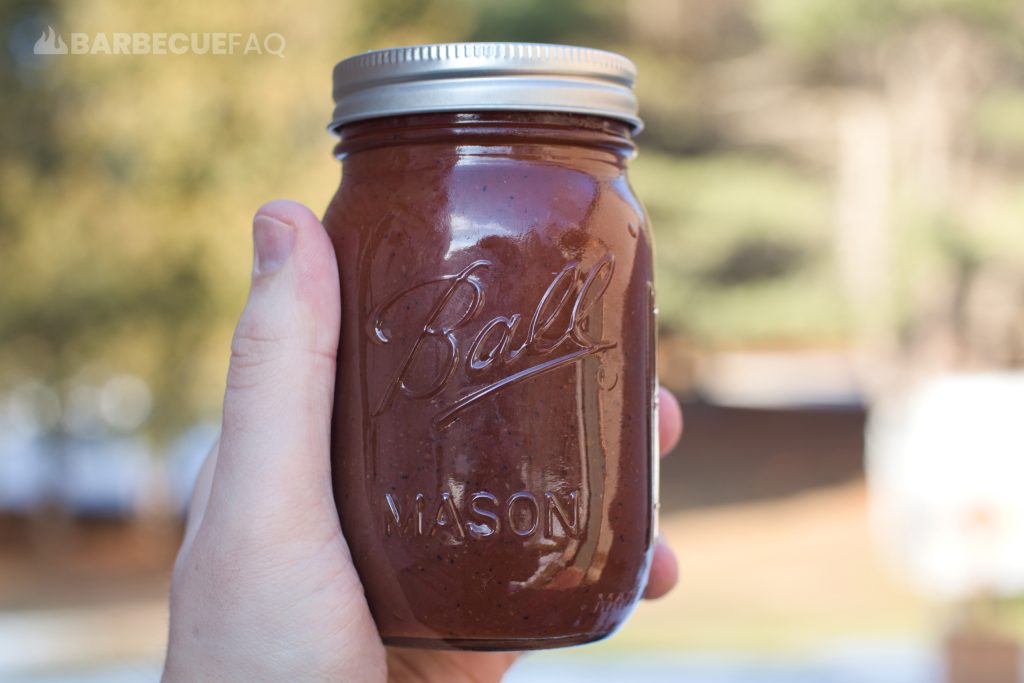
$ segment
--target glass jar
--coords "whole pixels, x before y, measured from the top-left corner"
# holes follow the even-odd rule
[[[343,162],[343,180],[323,219],[338,255],[343,310],[333,434],[333,476],[340,521],[385,644],[489,650],[546,648],[599,640],[620,625],[643,592],[650,561],[655,520],[655,320],[650,229],[625,174],[637,120],[630,62],[614,54],[577,48],[507,44],[464,44],[387,50],[343,61],[335,71],[337,155]]]

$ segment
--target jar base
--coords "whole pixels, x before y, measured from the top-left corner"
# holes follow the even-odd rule
[[[482,651],[527,651],[559,648],[596,642],[607,637],[612,631],[597,633],[574,634],[567,636],[532,638],[483,639],[465,638],[415,638],[382,636],[384,645],[422,649]]]

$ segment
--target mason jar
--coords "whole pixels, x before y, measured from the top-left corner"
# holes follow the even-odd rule
[[[656,502],[655,323],[651,233],[645,214],[626,177],[639,129],[632,62],[619,55],[580,47],[509,43],[471,43],[408,47],[371,52],[344,60],[334,70],[336,155],[343,165],[342,182],[324,217],[338,257],[342,305],[332,452],[334,490],[341,524],[385,644],[486,650],[547,648],[599,640],[623,622],[643,592],[653,547]]]

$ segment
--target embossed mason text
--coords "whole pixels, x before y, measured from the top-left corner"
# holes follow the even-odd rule
[[[460,544],[468,540],[481,540],[504,533],[524,538],[540,534],[545,538],[579,538],[582,528],[581,492],[574,490],[567,493],[548,491],[538,495],[527,491],[519,491],[503,499],[487,491],[468,492],[459,499],[446,490],[431,498],[421,492],[406,497],[385,493],[382,507],[384,532],[386,536],[411,537],[435,537],[449,544]]]

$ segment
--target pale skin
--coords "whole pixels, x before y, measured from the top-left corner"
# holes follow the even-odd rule
[[[270,682],[309,681],[489,683],[500,680],[518,654],[404,649],[384,646],[376,629],[337,516],[330,477],[330,433],[340,315],[337,263],[328,236],[316,216],[308,208],[286,200],[263,205],[254,219],[253,236],[256,253],[249,299],[235,332],[225,394],[221,436],[201,470],[172,579],[169,643],[162,680],[167,683],[210,681]],[[653,600],[667,593],[677,581],[676,561],[670,549],[661,541],[656,546],[645,597]],[[662,453],[672,449],[682,432],[682,415],[673,396],[660,392],[659,428]]]

